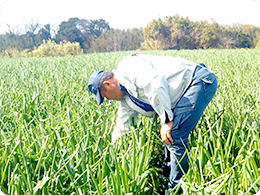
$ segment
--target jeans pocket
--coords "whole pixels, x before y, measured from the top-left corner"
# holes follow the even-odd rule
[[[211,74],[208,74],[204,77],[201,78],[202,81],[207,84],[212,84],[216,79],[216,77],[214,73],[209,73]]]
[[[212,73],[200,79],[204,82],[203,83],[205,94],[205,99],[206,103],[209,103],[212,99],[214,96],[217,89],[217,82],[216,75],[213,73]]]

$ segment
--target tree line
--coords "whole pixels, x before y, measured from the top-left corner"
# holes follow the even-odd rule
[[[252,25],[219,25],[213,18],[211,22],[205,21],[197,21],[195,22],[191,21],[187,18],[181,17],[178,15],[167,17],[162,21],[161,19],[155,20],[151,22],[143,29],[144,41],[141,46],[145,49],[198,49],[219,48],[223,49],[236,48],[260,48],[260,28]]]
[[[121,51],[142,49],[147,50],[185,49],[198,49],[219,48],[223,49],[228,48],[260,48],[260,28],[252,25],[220,25],[213,20],[211,22],[205,21],[191,21],[187,18],[181,17],[178,14],[173,16],[169,16],[163,19],[158,19],[148,23],[146,27],[142,28],[137,28],[122,30],[110,28],[109,23],[103,19],[97,20],[90,20],[75,18],[71,18],[67,21],[62,22],[57,29],[52,29],[50,24],[42,25],[32,21],[25,25],[25,29],[23,33],[18,29],[14,29],[8,25],[9,29],[5,34],[0,35],[0,53],[12,49],[16,49],[20,51],[31,51],[39,46],[45,41],[51,40],[57,43],[65,41],[70,42],[78,42],[85,53],[92,52],[100,52]]]

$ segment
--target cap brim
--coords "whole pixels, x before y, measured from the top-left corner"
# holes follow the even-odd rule
[[[100,80],[102,77],[104,73],[104,71],[101,71],[97,72],[93,72],[88,81],[88,84],[87,89],[92,93],[96,95],[97,100],[97,104],[99,105],[103,102],[104,98],[100,95],[100,91],[99,91],[98,87]]]
[[[97,89],[97,95],[96,93],[97,101],[98,106],[99,105],[103,102],[104,98],[100,95],[99,89]]]

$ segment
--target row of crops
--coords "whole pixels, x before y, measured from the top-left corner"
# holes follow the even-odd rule
[[[136,127],[132,127],[130,133],[124,136],[119,144],[111,145],[111,136],[117,115],[117,101],[106,101],[99,107],[95,102],[95,97],[86,91],[87,81],[92,72],[102,69],[106,70],[116,68],[119,61],[132,52],[118,52],[114,53],[104,53],[67,57],[0,59],[0,190],[7,195],[34,194],[72,194],[83,195],[96,194],[127,195],[148,194],[163,194],[167,184],[167,178],[163,177],[160,167],[163,159],[163,144],[158,133],[159,123],[157,118],[139,117]],[[196,128],[192,133],[189,139],[189,147],[188,151],[190,170],[183,178],[181,184],[185,194],[222,194],[229,195],[256,194],[260,189],[260,141],[259,137],[260,125],[260,50],[242,50],[198,50],[140,51],[154,55],[162,55],[179,56],[198,63],[203,63],[217,75],[219,87],[215,97],[205,111]]]

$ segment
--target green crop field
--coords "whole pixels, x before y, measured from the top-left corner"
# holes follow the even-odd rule
[[[104,104],[98,107],[94,96],[86,91],[87,81],[92,71],[113,69],[117,67],[118,62],[132,52],[124,52],[91,54],[67,57],[0,59],[0,190],[7,195],[37,194],[41,195],[58,194],[96,195],[107,194],[115,195],[162,194],[167,185],[167,179],[161,176],[160,164],[163,159],[163,146],[158,132],[160,119],[140,117],[136,127],[131,127],[130,133],[122,137],[122,141],[114,145],[110,143],[112,133],[117,115],[118,102],[105,100]],[[198,63],[203,63],[217,74],[219,88],[214,98],[205,111],[196,128],[190,135],[188,151],[190,170],[183,178],[181,184],[185,194],[205,195],[209,194],[228,195],[256,194],[260,189],[260,142],[259,138],[260,126],[260,50],[254,49],[249,50],[239,49],[237,50],[215,50],[145,51],[139,52],[154,55],[162,55],[179,56]]]

